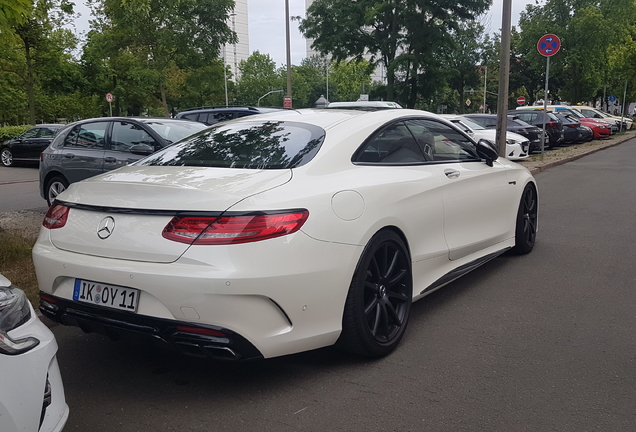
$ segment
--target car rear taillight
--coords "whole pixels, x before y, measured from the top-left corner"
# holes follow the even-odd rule
[[[169,240],[194,245],[222,245],[252,242],[264,240],[291,234],[299,230],[308,218],[309,213],[306,209],[287,213],[230,216],[216,217],[175,216],[163,230],[162,236]]]
[[[43,227],[50,229],[55,229],[64,227],[67,221],[69,211],[69,207],[57,204],[50,207],[45,216],[43,222]]]
[[[576,128],[580,125],[576,124],[568,124],[564,126],[567,126],[565,127],[572,128]]]
[[[546,124],[546,128],[557,128],[559,127],[559,123],[557,122],[549,122],[547,123]]]

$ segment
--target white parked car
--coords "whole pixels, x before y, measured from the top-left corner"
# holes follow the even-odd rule
[[[500,157],[487,141],[476,142],[443,118],[420,110],[390,109],[375,111],[345,110],[291,110],[249,117],[216,125],[128,166],[69,186],[49,209],[33,254],[41,294],[41,311],[51,319],[87,330],[112,334],[141,333],[179,348],[185,353],[231,359],[273,357],[333,345],[362,355],[379,356],[389,354],[403,337],[412,303],[504,252],[529,253],[536,237],[538,196],[535,180],[526,168]]]
[[[12,285],[8,279],[0,274],[0,432],[34,431],[45,432],[61,431],[66,422],[69,412],[66,402],[59,368],[56,357],[57,344],[52,333],[38,318],[23,291]]]
[[[476,140],[485,139],[496,145],[496,129],[488,129],[468,118],[460,115],[446,114],[442,116],[450,121],[470,136]],[[506,134],[506,157],[510,160],[516,161],[528,158],[530,143],[528,139],[522,135],[507,131]]]

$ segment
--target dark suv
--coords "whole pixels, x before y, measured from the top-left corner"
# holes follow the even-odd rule
[[[554,113],[540,110],[515,110],[508,113],[510,115],[515,115],[521,120],[532,125],[542,128],[545,121],[545,129],[549,139],[549,143],[544,144],[547,149],[564,143],[564,135],[563,124]]]
[[[203,123],[207,125],[212,125],[220,122],[234,119],[250,115],[261,114],[282,110],[282,108],[256,107],[246,106],[205,106],[207,107],[192,108],[179,113],[174,117],[180,119],[186,119]]]

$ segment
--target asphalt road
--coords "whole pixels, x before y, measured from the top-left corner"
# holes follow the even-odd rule
[[[502,256],[415,304],[407,332],[398,350],[384,359],[374,360],[349,356],[329,348],[287,357],[247,363],[228,363],[185,357],[142,343],[118,342],[63,326],[52,327],[60,347],[58,356],[71,412],[65,431],[223,431],[246,430],[271,431],[560,431],[634,431],[636,420],[636,276],[633,259],[636,252],[636,138],[627,142],[536,175],[540,191],[540,230],[535,251],[524,257]]]
[[[37,165],[33,166],[28,166],[6,167],[0,164],[0,212],[23,210],[42,210],[48,207],[46,201],[39,195],[39,171]]]

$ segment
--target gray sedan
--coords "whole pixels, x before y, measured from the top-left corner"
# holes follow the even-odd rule
[[[40,180],[40,193],[50,206],[60,192],[65,190],[69,184],[127,165],[170,144],[206,128],[206,124],[185,120],[158,118],[107,117],[83,120],[69,125],[59,133],[53,142],[41,155],[39,176]]]

